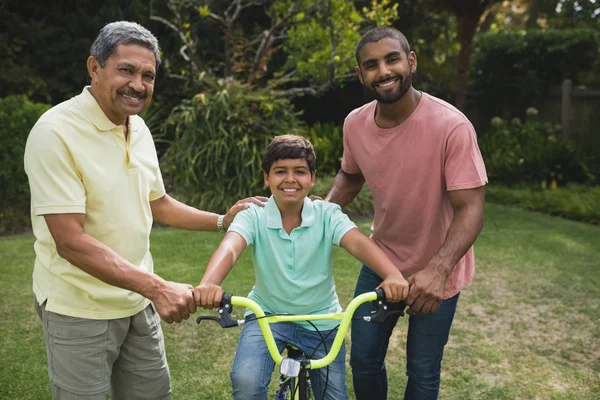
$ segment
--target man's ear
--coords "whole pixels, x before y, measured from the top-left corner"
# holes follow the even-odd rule
[[[99,63],[93,56],[89,56],[87,60],[87,66],[88,72],[92,80],[92,82],[94,81],[98,74],[99,70],[101,67]]]
[[[409,54],[409,63],[411,70],[412,73],[415,73],[417,70],[417,57],[413,50]]]
[[[363,84],[364,84],[362,77],[361,71],[359,66],[356,66],[355,69],[356,74],[358,78],[362,85]]]

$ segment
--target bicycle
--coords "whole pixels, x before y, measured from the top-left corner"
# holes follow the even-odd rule
[[[280,383],[275,395],[275,400],[309,400],[311,396],[309,370],[326,367],[333,362],[339,352],[356,309],[362,304],[370,301],[374,303],[375,311],[369,316],[362,317],[365,321],[374,322],[383,322],[389,315],[397,313],[404,315],[405,303],[386,303],[383,289],[377,289],[376,291],[365,293],[354,298],[348,305],[345,311],[336,313],[307,315],[273,314],[266,315],[260,306],[252,300],[245,297],[234,296],[224,292],[221,305],[218,309],[219,317],[209,316],[200,316],[195,320],[198,324],[203,320],[212,320],[217,322],[224,328],[230,328],[240,326],[247,322],[247,319],[236,320],[231,317],[232,306],[239,306],[246,307],[255,313],[252,319],[256,319],[259,325],[269,352],[276,364],[280,366]],[[278,349],[270,327],[270,323],[285,322],[311,321],[316,320],[341,320],[330,350],[325,349],[326,355],[319,359],[310,359],[298,349],[286,344],[287,356],[285,359]],[[327,380],[326,379],[322,399],[326,396]]]

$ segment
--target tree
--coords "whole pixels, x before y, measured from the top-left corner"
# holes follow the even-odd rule
[[[460,47],[458,57],[458,67],[456,79],[456,100],[455,105],[458,109],[463,110],[466,102],[466,96],[468,92],[469,68],[469,62],[472,52],[473,40],[483,16],[488,12],[493,4],[502,0],[431,0],[437,6],[451,11],[455,14],[457,23],[457,36]]]
[[[411,46],[418,56],[418,70],[415,79],[415,84],[426,91],[446,100],[450,101],[456,91],[455,82],[459,46],[457,41],[456,24],[456,19],[452,12],[434,7],[428,2],[417,2],[410,0],[397,0],[398,8],[398,18],[392,25],[406,35]]]
[[[179,38],[181,45],[177,60],[173,54],[164,55],[171,61],[171,77],[188,80],[192,85],[202,71],[246,84],[250,87],[269,87],[275,96],[290,98],[306,95],[317,95],[323,93],[341,81],[353,77],[354,57],[354,48],[363,30],[374,25],[390,25],[397,14],[397,5],[390,6],[391,0],[372,0],[369,7],[358,10],[353,3],[342,0],[234,0],[230,2],[203,0],[168,0],[167,5],[171,13],[169,18],[154,13],[150,18],[167,26]],[[201,41],[199,32],[214,31],[216,27],[223,35],[212,42],[221,45],[223,51],[213,53],[215,61],[207,62],[199,54]]]
[[[91,45],[98,32],[104,24],[121,19],[134,20],[144,24],[147,20],[147,7],[139,0],[125,3],[119,0],[107,0],[100,3],[89,0],[80,0],[76,2],[52,2],[52,6],[40,7],[39,1],[29,0],[3,1],[0,7],[0,57],[3,61],[0,65],[0,97],[16,94],[26,94],[30,99],[47,103],[56,104],[78,93],[87,82],[87,73],[85,63]]]
[[[259,180],[263,152],[273,136],[286,133],[303,134],[305,130],[290,99],[306,95],[318,95],[353,75],[355,46],[363,30],[373,25],[389,25],[396,14],[397,6],[389,7],[391,0],[372,0],[370,6],[359,11],[352,3],[342,0],[233,0],[229,2],[214,0],[170,0],[151,5],[151,19],[169,28],[178,42],[178,51],[162,53],[167,76],[186,84],[192,94],[172,109],[161,130],[165,138],[172,143],[162,159],[165,181],[179,198],[204,209],[224,210],[234,200],[249,193],[260,193],[263,181]]]
[[[491,30],[514,30],[548,28],[553,29],[576,28],[600,28],[600,3],[595,0],[513,0],[500,3],[493,6],[493,10],[490,14],[495,16],[489,21]]]

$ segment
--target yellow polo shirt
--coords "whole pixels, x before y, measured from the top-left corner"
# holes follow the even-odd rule
[[[129,134],[126,141],[122,126],[117,126],[108,119],[86,86],[81,94],[52,108],[40,118],[30,132],[26,145],[24,161],[31,191],[31,218],[36,241],[34,245],[36,256],[33,275],[33,290],[39,303],[46,301],[46,310],[60,314],[91,319],[112,319],[130,316],[145,308],[149,301],[136,293],[109,285],[84,272],[59,256],[53,239],[43,218],[44,214],[85,213],[85,232],[105,244],[140,269],[153,273],[153,263],[149,248],[149,238],[153,221],[149,202],[164,196],[165,192],[154,143],[150,131],[139,116],[129,117]]]

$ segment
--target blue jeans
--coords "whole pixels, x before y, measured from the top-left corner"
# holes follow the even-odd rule
[[[437,399],[440,385],[441,363],[444,347],[447,342],[459,295],[444,300],[436,313],[409,317],[409,323],[406,353],[408,381],[404,396],[404,400],[422,400]],[[356,318],[352,322],[352,339],[350,364],[352,368],[353,382],[357,400],[384,400],[387,396],[387,379],[385,359],[391,335],[400,315],[390,315],[384,323],[368,322]],[[382,281],[380,277],[367,267],[363,266],[356,285],[355,296],[375,289]],[[359,307],[355,313],[355,317],[367,316],[374,309],[372,303],[365,303]]]
[[[230,374],[234,398],[238,400],[267,400],[267,390],[275,364],[269,353],[257,320],[253,320],[246,323],[242,332],[235,356],[232,370]],[[348,398],[345,381],[345,345],[343,344],[338,355],[329,367],[329,372],[327,377],[327,368],[323,368],[309,371],[312,388],[314,396],[317,400],[325,399],[330,400],[344,400]],[[291,344],[300,349],[307,357],[311,355],[315,359],[324,357],[326,353],[321,341],[319,334],[315,331],[304,328],[294,322],[281,322],[270,325],[279,350],[282,351],[286,344]],[[337,331],[320,331],[323,336],[329,335],[325,341],[329,352]],[[322,396],[327,378],[327,384],[325,397]]]

